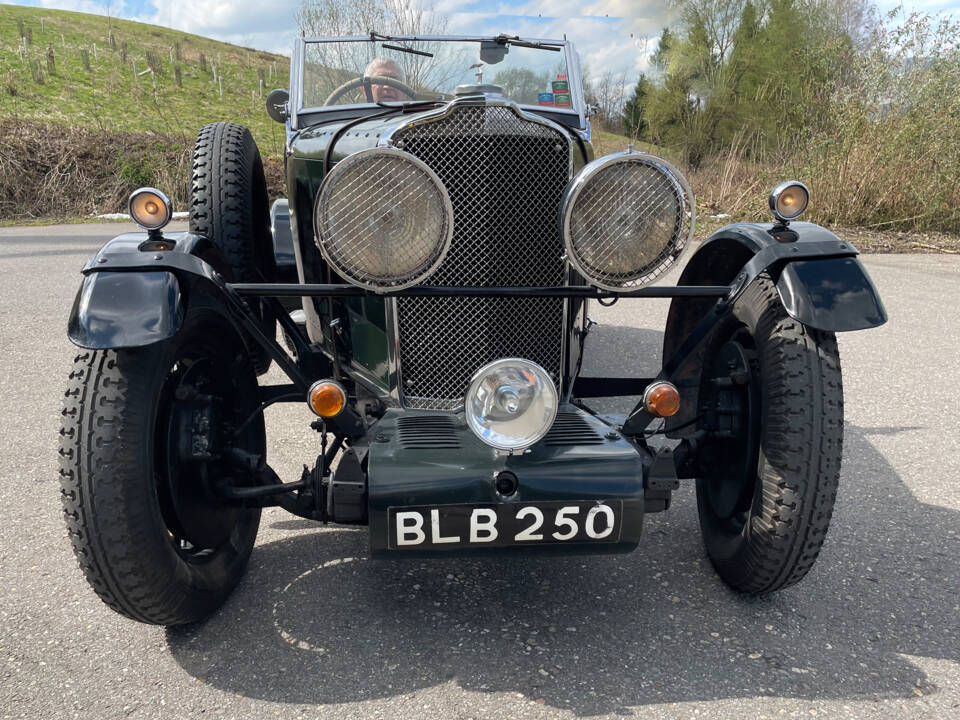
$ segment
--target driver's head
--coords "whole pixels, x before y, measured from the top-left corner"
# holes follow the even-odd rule
[[[405,82],[405,73],[398,63],[390,58],[378,57],[371,61],[367,66],[364,73],[365,77],[379,76],[393,78],[401,82]],[[395,88],[384,85],[372,84],[371,90],[375,102],[403,101],[408,99],[405,93]]]

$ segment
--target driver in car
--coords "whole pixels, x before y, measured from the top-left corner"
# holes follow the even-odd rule
[[[367,66],[364,72],[364,77],[379,76],[393,78],[405,84],[405,73],[398,63],[390,58],[378,57],[371,61]],[[386,85],[372,84],[371,89],[374,102],[400,102],[410,99],[402,91]]]

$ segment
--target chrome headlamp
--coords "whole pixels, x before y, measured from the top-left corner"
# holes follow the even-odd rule
[[[580,171],[568,189],[561,210],[562,229],[569,259],[577,270],[595,286],[616,292],[629,290],[656,280],[679,258],[692,236],[695,222],[695,206],[693,194],[683,175],[665,160],[645,154],[629,151],[608,155],[591,162]]]
[[[149,187],[144,187],[133,192],[129,198],[128,207],[131,218],[143,229],[153,232],[161,229],[168,224],[172,216],[172,206],[166,195],[157,189]]]
[[[782,223],[787,223],[800,217],[808,207],[810,196],[808,188],[802,183],[798,181],[786,181],[775,187],[769,197],[769,206],[776,219]]]
[[[318,195],[314,217],[316,242],[324,257],[338,274],[352,284],[376,291],[398,290],[417,284],[434,272],[446,256],[453,235],[453,210],[448,194],[437,175],[424,163],[410,154],[391,148],[376,148],[358,152],[340,161],[328,174]]]
[[[558,395],[553,382],[547,372],[537,364],[524,359],[508,358],[489,363],[475,373],[465,399],[465,413],[468,426],[485,443],[500,450],[517,451],[530,447],[546,435],[555,420],[558,408]]]

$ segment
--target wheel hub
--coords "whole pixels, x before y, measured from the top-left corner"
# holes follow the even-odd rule
[[[705,461],[700,465],[707,469],[706,493],[713,511],[719,518],[728,519],[749,509],[752,502],[756,481],[756,469],[760,430],[759,426],[760,408],[755,353],[735,340],[730,340],[721,347],[711,365],[702,411],[705,415],[708,438],[705,443]]]
[[[213,484],[225,473],[226,463],[222,456],[223,399],[231,399],[234,393],[225,372],[216,377],[211,369],[217,364],[204,357],[174,374],[172,393],[168,407],[165,426],[166,450],[162,475],[159,479],[167,524],[174,535],[198,548],[216,548],[228,540],[242,510],[220,503],[213,492]]]

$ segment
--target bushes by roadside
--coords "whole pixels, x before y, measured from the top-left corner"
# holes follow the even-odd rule
[[[742,219],[766,218],[765,191],[781,180],[795,178],[809,184],[813,195],[809,219],[829,225],[860,226],[894,230],[960,232],[960,48],[960,23],[953,17],[918,13],[877,18],[868,12],[858,19],[832,16],[838,5],[807,0],[776,0],[755,6],[748,0],[679,0],[683,20],[676,35],[665,32],[652,63],[662,69],[656,83],[645,91],[644,137],[678,155],[704,209]]]
[[[188,210],[192,144],[179,136],[150,133],[124,133],[63,126],[52,123],[29,123],[10,118],[0,119],[0,220],[25,220],[74,217],[125,211],[129,192],[146,184],[161,189],[171,198],[175,210]],[[264,157],[270,199],[283,195],[283,173],[282,160]]]

